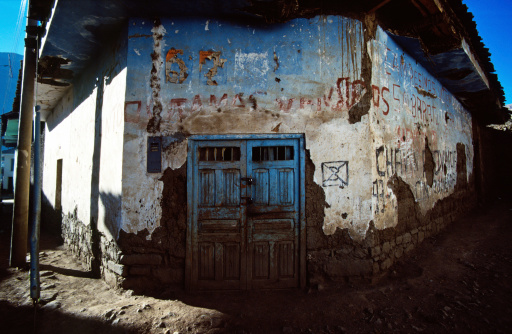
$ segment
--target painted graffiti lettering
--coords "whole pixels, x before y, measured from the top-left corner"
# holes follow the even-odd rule
[[[214,86],[218,85],[217,81],[212,78],[217,75],[218,69],[219,67],[222,68],[224,67],[224,63],[228,60],[226,59],[220,59],[221,53],[220,51],[213,51],[200,51],[200,57],[199,72],[201,72],[203,66],[206,62],[207,59],[213,62],[212,67],[204,75],[207,79],[207,85],[214,85]]]
[[[174,99],[171,99],[170,104],[169,113],[178,113],[181,120],[182,119],[185,117],[184,112],[184,106],[187,102],[187,99],[183,98],[178,98]]]
[[[386,70],[386,74],[390,75],[391,74],[388,69],[390,69],[398,73],[399,77],[403,80],[406,80],[411,86],[415,86],[433,95],[437,95],[436,93],[439,88],[435,87],[441,85],[432,80],[416,69],[417,67],[406,60],[403,54],[400,55],[394,52],[390,49],[386,47],[386,54],[384,62],[384,66]]]
[[[227,101],[228,95],[224,93],[217,104],[217,99],[215,95],[210,95],[209,104],[211,106],[220,107],[225,106],[227,105]]]
[[[376,149],[376,164],[377,172],[379,176],[385,176],[389,177],[396,173],[396,174],[401,175],[403,172],[403,168],[404,164],[400,149],[389,149],[384,146],[382,146]]]
[[[242,99],[243,94],[241,92],[240,94],[236,94],[232,101],[232,105],[235,107],[241,108],[245,108],[245,104]]]
[[[385,105],[384,109],[382,109],[382,114],[385,116],[389,114],[390,108],[389,104],[384,93],[387,92],[388,94],[390,90],[386,87],[379,88],[378,86],[374,85],[372,85],[373,97],[372,101],[375,107],[379,108],[380,106],[380,100],[382,96],[382,100]]]
[[[436,150],[432,152],[434,163],[434,178],[431,186],[427,185],[425,171],[423,166],[425,166],[425,150],[421,150],[421,161],[418,161],[416,150],[401,148],[391,148],[384,145],[375,149],[375,166],[378,177],[373,184],[374,189],[373,191],[374,197],[378,200],[383,197],[386,190],[382,188],[388,178],[394,175],[416,180],[411,188],[415,196],[416,201],[422,201],[428,199],[434,194],[442,194],[447,193],[454,188],[456,181],[456,163],[457,154],[456,150]],[[377,211],[374,213],[383,212],[382,204],[377,201],[375,203]]]
[[[396,132],[398,139],[397,144],[399,148],[405,145],[405,146],[409,147],[414,144],[418,142],[418,140],[422,139],[426,136],[433,147],[437,146],[437,131],[430,131],[430,136],[429,133],[423,133],[416,127],[412,129],[404,127],[398,126],[397,125]]]
[[[324,162],[321,164],[322,174],[322,187],[333,186],[339,186],[340,188],[344,188],[344,186],[348,186],[349,182],[349,176],[348,161],[336,161],[332,162]]]
[[[293,98],[291,99],[281,98],[277,98],[276,101],[281,112],[290,112],[290,110],[293,104],[294,100]]]
[[[195,95],[195,96],[192,103],[192,111],[199,111],[201,109],[202,105],[201,99],[200,95]]]
[[[386,189],[384,186],[384,182],[382,179],[378,179],[373,182],[372,187],[372,205],[374,209],[374,213],[376,214],[380,213],[384,213],[385,210],[384,203]]]
[[[435,150],[437,151],[433,151],[433,157],[436,169],[435,170],[435,175],[438,175],[439,173],[446,174],[448,169],[452,169],[456,168],[456,162],[457,152],[455,151],[443,151]]]
[[[183,55],[183,50],[179,50],[172,48],[167,52],[166,58],[166,65],[165,69],[166,73],[166,81],[168,82],[180,84],[184,82],[188,76],[187,69],[185,63],[182,59],[178,58],[178,55]],[[172,64],[178,64],[179,72],[172,69]]]

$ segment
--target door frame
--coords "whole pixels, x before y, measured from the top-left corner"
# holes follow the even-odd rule
[[[299,233],[299,287],[303,288],[306,284],[306,230],[305,207],[305,138],[304,134],[230,134],[226,135],[191,135],[188,139],[187,166],[187,222],[186,245],[185,272],[185,287],[189,292],[192,288],[191,284],[193,259],[192,258],[193,251],[192,244],[192,238],[194,222],[193,187],[193,160],[197,142],[205,141],[248,140],[294,139],[299,141]]]

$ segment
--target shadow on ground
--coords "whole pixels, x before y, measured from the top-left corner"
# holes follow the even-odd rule
[[[73,333],[77,334],[122,333],[138,333],[138,331],[119,325],[113,326],[107,322],[72,314],[67,314],[60,310],[46,310],[39,307],[21,306],[16,307],[5,301],[0,301],[0,328],[7,331],[11,334],[17,334],[38,333],[42,334],[51,333]]]

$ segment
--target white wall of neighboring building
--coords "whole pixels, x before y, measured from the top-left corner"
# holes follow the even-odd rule
[[[10,176],[13,180],[12,181],[14,186],[14,170],[16,165],[15,160],[15,154],[13,153],[3,153],[2,156],[3,175],[2,182],[2,188],[3,190],[7,190],[9,186],[9,178]]]
[[[43,193],[49,205],[55,209],[57,189],[57,163],[62,158],[62,180],[61,209],[63,215],[73,214],[73,221],[79,221],[88,226],[92,217],[98,216],[98,230],[108,238],[116,238],[119,228],[120,218],[121,188],[124,121],[124,108],[126,81],[125,55],[122,46],[112,44],[104,54],[67,92],[47,118],[45,131]],[[99,173],[92,173],[99,168]]]

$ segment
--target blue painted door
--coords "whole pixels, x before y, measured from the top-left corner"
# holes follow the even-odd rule
[[[299,287],[300,245],[300,233],[301,229],[300,216],[300,139],[237,139],[235,140],[199,140],[191,141],[189,157],[192,191],[189,195],[189,243],[187,258],[187,283],[191,289],[249,289]]]
[[[295,287],[299,285],[299,162],[299,140],[287,140],[252,140],[247,142],[247,174],[254,180],[249,187],[253,203],[247,206],[248,270],[248,288],[278,288]]]

